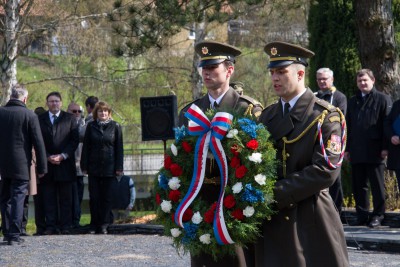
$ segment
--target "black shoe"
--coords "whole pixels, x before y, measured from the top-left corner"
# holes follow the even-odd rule
[[[96,232],[96,230],[94,229],[89,229],[87,233],[90,234],[95,234]]]
[[[28,234],[29,233],[23,232],[19,235],[22,236],[31,236]]]
[[[65,230],[61,230],[61,235],[70,235],[71,234],[69,230],[63,229]]]
[[[368,226],[372,228],[380,227],[383,220],[384,216],[380,215],[382,216],[374,216],[371,220]]]
[[[16,238],[18,239],[12,239],[8,240],[7,246],[8,245],[20,245],[25,242],[25,240],[21,238]]]
[[[58,233],[54,230],[45,230],[43,233],[43,235],[54,235]]]
[[[101,227],[100,231],[98,232],[101,234],[108,234],[107,227]]]

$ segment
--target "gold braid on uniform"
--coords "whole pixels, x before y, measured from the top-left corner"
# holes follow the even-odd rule
[[[254,105],[253,104],[249,104],[245,112],[244,113],[245,116],[250,115],[252,115],[251,112],[254,107]]]
[[[286,152],[286,144],[291,144],[296,142],[302,138],[315,124],[319,122],[322,124],[325,118],[328,113],[328,110],[325,110],[309,124],[306,129],[295,138],[291,140],[287,140],[286,136],[282,138],[284,144],[282,152],[282,157],[283,173],[283,177],[286,177],[286,161],[289,156]],[[317,131],[316,135],[318,133]]]

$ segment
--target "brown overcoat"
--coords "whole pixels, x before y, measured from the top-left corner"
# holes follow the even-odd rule
[[[262,110],[262,105],[258,102],[248,96],[240,95],[232,88],[229,88],[219,104],[219,111],[233,112],[234,114],[238,114],[246,112],[248,108],[252,115],[259,116]],[[203,253],[198,256],[191,256],[191,267],[254,267],[247,264],[246,263],[243,249],[240,247],[236,247],[236,253],[235,257],[227,256],[217,261],[214,261],[211,255],[205,254]],[[194,101],[182,109],[179,116],[179,125],[187,125],[188,121],[184,114],[194,102],[203,112],[209,109],[211,104],[207,94],[199,99]],[[220,186],[211,184],[204,184],[199,194],[202,198],[210,203],[212,203],[216,201],[219,194]],[[211,178],[210,176],[205,178]]]
[[[347,250],[343,227],[327,188],[332,185],[340,170],[329,167],[323,155],[317,134],[317,122],[298,140],[291,144],[286,144],[286,177],[284,177],[282,164],[278,169],[278,179],[274,191],[278,213],[263,224],[262,231],[263,236],[255,246],[256,254],[256,266],[281,267],[293,266],[300,267],[345,267],[349,266]],[[326,102],[315,97],[309,88],[305,93],[300,97],[290,112],[289,116],[282,117],[282,106],[281,101],[266,108],[260,116],[260,120],[270,132],[277,148],[277,158],[282,161],[283,137],[290,141],[299,137],[314,120],[323,112],[327,113],[322,125],[322,135],[327,154],[332,163],[336,163],[340,155],[340,149],[332,149],[334,144],[337,145],[337,137],[341,135],[341,126],[338,112]]]

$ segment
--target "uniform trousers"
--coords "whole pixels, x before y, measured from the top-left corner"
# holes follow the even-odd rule
[[[2,219],[2,226],[3,236],[8,240],[15,240],[19,238],[21,231],[23,212],[23,207],[24,203],[28,190],[28,186],[29,180],[21,180],[13,179],[9,177],[2,177],[1,183],[2,183],[0,194],[0,204]]]
[[[358,220],[363,221],[367,220],[369,215],[369,207],[370,209],[368,183],[369,182],[371,189],[373,204],[373,209],[372,216],[380,216],[384,215],[385,211],[385,196],[384,173],[384,164],[364,163],[358,163],[356,164],[352,164],[352,186],[353,192],[355,199],[356,205],[356,209]]]

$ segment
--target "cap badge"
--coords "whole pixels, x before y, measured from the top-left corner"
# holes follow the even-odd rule
[[[207,52],[209,52],[207,47],[202,47],[202,53],[205,55],[209,53]]]
[[[273,56],[277,55],[278,51],[276,47],[272,47],[271,50],[271,55]]]

